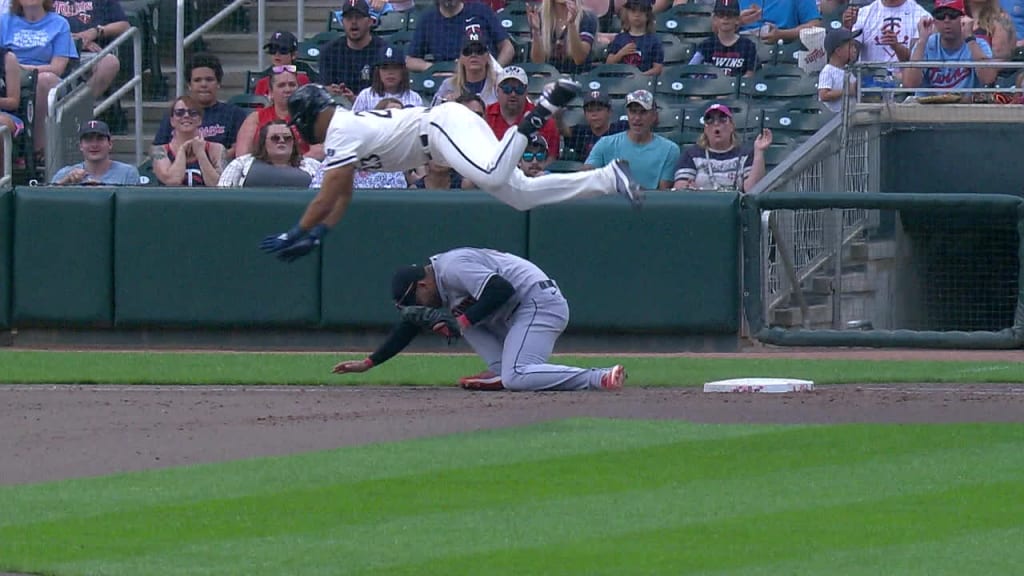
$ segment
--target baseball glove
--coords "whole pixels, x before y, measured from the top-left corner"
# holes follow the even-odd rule
[[[450,341],[456,339],[461,335],[460,327],[457,320],[450,310],[443,308],[436,308],[425,306],[406,306],[401,308],[401,314],[402,320],[420,327],[429,329],[439,335],[446,337]]]

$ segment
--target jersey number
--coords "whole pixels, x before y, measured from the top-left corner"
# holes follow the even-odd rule
[[[367,110],[354,113],[357,116],[363,116],[370,115],[381,118],[392,118],[392,113],[390,109],[385,110]]]
[[[365,170],[372,171],[381,170],[382,166],[379,155],[373,154],[359,159],[359,166],[361,170]]]

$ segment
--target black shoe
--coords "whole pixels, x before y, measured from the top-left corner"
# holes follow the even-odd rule
[[[519,132],[529,137],[541,128],[550,116],[575,99],[581,91],[581,86],[571,79],[561,78],[555,82],[552,88],[539,97],[536,106],[523,118],[518,127]]]

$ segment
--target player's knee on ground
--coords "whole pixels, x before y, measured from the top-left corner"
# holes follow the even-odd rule
[[[501,373],[502,383],[505,389],[515,391],[523,391],[532,390],[529,383],[529,378],[524,369],[528,366],[526,365],[518,365],[518,367],[503,367]]]

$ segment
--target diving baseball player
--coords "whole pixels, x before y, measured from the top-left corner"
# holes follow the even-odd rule
[[[485,120],[463,105],[452,102],[430,108],[414,107],[397,110],[368,110],[355,113],[335,106],[330,95],[321,85],[308,84],[295,91],[288,101],[291,122],[309,144],[323,143],[325,148],[324,175],[321,187],[296,226],[284,233],[265,237],[260,248],[288,262],[303,256],[319,245],[324,234],[344,216],[352,197],[355,170],[395,172],[416,168],[431,160],[451,167],[482,189],[514,208],[521,210],[572,199],[619,193],[636,206],[642,202],[642,194],[625,161],[616,161],[601,169],[584,172],[546,175],[529,179],[516,167],[531,136],[556,111],[573,100],[579,92],[579,86],[570,80],[559,79],[516,128],[510,128],[499,142]]]
[[[402,351],[424,327],[449,338],[461,335],[484,361],[492,374],[501,376],[484,381],[462,378],[463,387],[474,389],[505,389],[517,391],[620,389],[627,377],[622,364],[607,368],[580,368],[547,363],[557,339],[568,325],[569,308],[556,283],[534,264],[515,255],[488,249],[459,248],[432,256],[427,264],[401,267],[392,278],[392,297],[403,318],[382,345],[366,359],[338,363],[332,370],[336,373],[359,373],[381,364]]]

